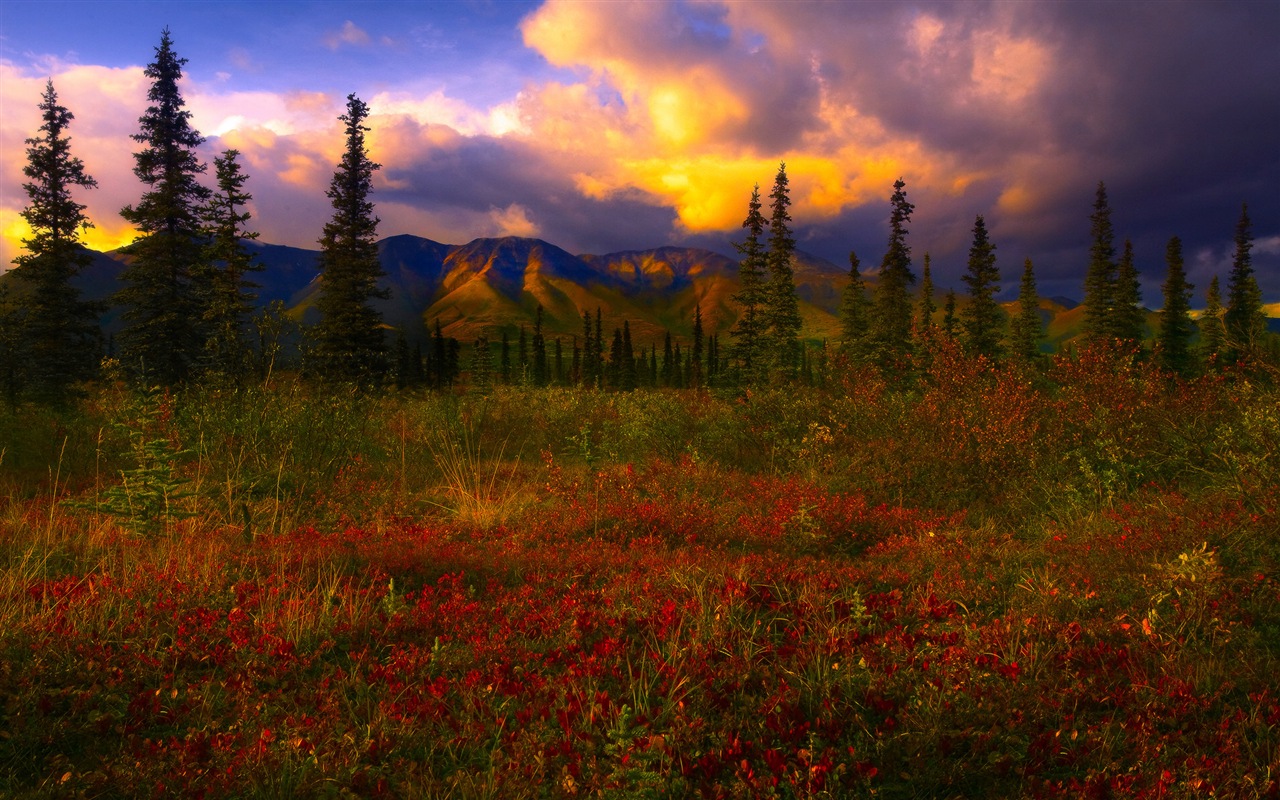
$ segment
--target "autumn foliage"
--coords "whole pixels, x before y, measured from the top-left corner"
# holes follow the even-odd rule
[[[74,417],[30,409],[5,417],[0,542],[0,794],[16,797],[1206,797],[1274,797],[1280,790],[1280,697],[1275,684],[1280,626],[1279,395],[1262,380],[1231,372],[1187,381],[1103,349],[1059,357],[1045,372],[992,363],[941,345],[910,386],[835,364],[824,389],[610,394],[562,388],[372,399],[293,387],[141,395],[106,385]],[[141,508],[146,524],[130,518],[128,499],[145,488],[168,500]],[[169,467],[149,479],[132,452]]]

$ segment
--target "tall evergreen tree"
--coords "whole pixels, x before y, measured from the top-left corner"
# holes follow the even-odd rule
[[[8,348],[9,381],[15,402],[21,372],[37,400],[60,406],[71,398],[74,384],[93,375],[100,346],[96,305],[83,300],[71,281],[92,259],[79,240],[81,230],[91,226],[82,206],[71,196],[74,188],[96,188],[96,181],[86,173],[82,160],[70,154],[70,138],[64,133],[75,116],[59,102],[52,81],[48,81],[40,106],[43,122],[38,136],[26,140],[28,162],[23,172],[30,181],[23,184],[29,203],[20,214],[31,229],[31,236],[22,240],[26,253],[15,258],[14,278],[25,283],[25,312],[10,309],[12,349]]]
[[[706,386],[714,386],[718,385],[719,366],[719,347],[718,334],[713,334],[707,337],[707,350],[705,380]]]
[[[583,346],[581,376],[581,384],[585,386],[594,386],[598,368],[594,360],[594,350],[592,346],[594,335],[589,311],[583,310]]]
[[[603,387],[605,367],[604,356],[604,340],[601,309],[598,305],[595,315],[595,326],[593,344],[593,357],[597,367],[597,371],[595,377],[597,387]]]
[[[1254,274],[1251,254],[1253,239],[1250,219],[1247,212],[1247,205],[1243,205],[1235,233],[1235,248],[1227,290],[1227,302],[1224,321],[1228,357],[1235,359],[1255,348],[1266,330],[1266,320],[1263,308],[1263,298]]]
[[[1011,350],[1014,357],[1028,363],[1033,362],[1040,357],[1040,343],[1044,336],[1044,325],[1040,315],[1039,303],[1032,259],[1025,259],[1018,298],[1018,313],[1011,322]]]
[[[860,360],[864,354],[868,327],[868,303],[860,271],[860,261],[855,251],[850,251],[849,258],[850,263],[849,280],[842,295],[840,310],[841,333],[840,350],[852,360]]]
[[[1164,369],[1177,374],[1186,375],[1192,371],[1193,362],[1190,344],[1194,328],[1190,313],[1190,302],[1192,286],[1187,281],[1180,237],[1174,236],[1169,240],[1166,250],[1167,273],[1163,287],[1163,307],[1160,313],[1160,330],[1158,336],[1159,358]]]
[[[784,162],[779,167],[771,195],[770,231],[766,261],[768,272],[765,317],[767,342],[772,353],[771,362],[786,375],[797,366],[799,354],[799,333],[802,323],[799,311],[792,266],[796,243],[790,228],[791,217],[788,210],[791,203]]]
[[[371,303],[374,298],[386,299],[390,293],[377,287],[377,282],[383,275],[376,242],[378,220],[369,196],[372,191],[372,174],[381,167],[368,157],[364,135],[369,129],[363,125],[369,114],[368,106],[352,93],[347,99],[347,111],[338,118],[344,123],[346,139],[344,153],[327,192],[333,206],[333,218],[324,226],[320,254],[321,282],[317,307],[321,316],[316,331],[318,364],[321,376],[330,381],[363,383],[378,382],[386,372],[386,353],[381,314]]]
[[[907,226],[915,206],[907,201],[904,181],[900,178],[895,183],[891,199],[890,234],[888,246],[882,261],[869,327],[869,344],[872,357],[883,366],[895,366],[909,353],[912,316],[910,288],[916,281],[911,269],[910,249],[906,242]]]
[[[615,328],[613,335],[606,372],[607,384],[610,388],[616,389],[621,388],[622,378],[623,340],[621,328]]]
[[[1126,239],[1121,258],[1118,264],[1113,296],[1113,316],[1111,326],[1113,335],[1116,339],[1131,345],[1140,345],[1144,338],[1145,322],[1141,304],[1141,290],[1131,242]]]
[[[954,290],[948,290],[944,303],[944,314],[942,324],[942,331],[945,337],[950,340],[956,339],[958,330],[957,305],[957,298]]]
[[[470,381],[472,386],[481,391],[486,391],[493,387],[494,371],[493,357],[489,341],[486,337],[480,336],[474,344],[472,353]]]
[[[532,378],[535,386],[545,386],[548,381],[548,362],[544,335],[542,330],[543,322],[543,306],[539,303],[536,310],[532,339]]]
[[[517,354],[517,362],[519,377],[519,383],[526,384],[530,381],[530,370],[529,347],[525,327],[521,325],[519,331]]]
[[[572,385],[580,386],[584,383],[582,353],[582,349],[575,334],[573,338],[572,354],[570,372],[570,381]]]
[[[1111,215],[1104,183],[1099,182],[1096,193],[1093,213],[1091,217],[1091,236],[1090,259],[1084,286],[1084,330],[1087,338],[1094,341],[1107,340],[1114,336],[1115,287],[1117,268],[1115,261],[1114,234],[1111,219]]]
[[[742,309],[730,334],[734,339],[734,353],[744,384],[757,383],[761,359],[760,345],[765,323],[764,311],[766,302],[765,279],[767,268],[763,233],[768,224],[761,211],[758,183],[753,189],[746,218],[741,226],[747,230],[747,239],[735,246],[741,257],[739,264],[740,290],[733,297]]]
[[[675,361],[670,332],[666,330],[664,340],[664,349],[661,368],[661,377],[663,385],[669,387],[675,386]]]
[[[191,111],[187,111],[178,86],[187,60],[176,56],[168,28],[164,29],[154,60],[143,73],[153,81],[147,93],[150,104],[139,121],[141,130],[131,138],[146,146],[135,154],[134,173],[147,188],[138,203],[121,209],[121,215],[138,229],[140,236],[125,250],[131,259],[121,276],[123,285],[114,298],[124,309],[122,316],[125,325],[119,335],[121,358],[130,370],[144,371],[150,379],[169,385],[185,380],[202,347],[199,313],[192,285],[192,268],[202,259],[204,242],[202,209],[211,192],[196,179],[206,168],[197,157],[196,149],[204,140],[190,124]]]
[[[916,326],[923,338],[928,338],[935,325],[934,318],[937,308],[934,297],[935,289],[931,273],[931,258],[929,253],[925,253],[922,264],[921,287],[917,309]]]
[[[199,303],[203,326],[204,349],[203,366],[207,371],[226,377],[246,377],[252,360],[252,354],[247,335],[247,324],[253,312],[254,285],[245,274],[262,269],[245,247],[245,242],[256,239],[259,233],[247,230],[245,225],[251,217],[246,205],[253,197],[243,189],[247,178],[238,161],[239,152],[233,149],[214,159],[217,187],[204,210],[208,244],[205,257],[196,271]]]
[[[1211,280],[1206,293],[1206,307],[1198,322],[1201,336],[1201,348],[1204,360],[1211,365],[1219,365],[1225,347],[1226,333],[1224,321],[1224,310],[1221,296],[1219,278],[1215,275]]]
[[[693,330],[693,338],[690,361],[690,376],[687,384],[692,388],[697,388],[703,385],[704,331],[700,303],[696,303]]]
[[[970,302],[961,312],[966,348],[972,353],[994,359],[999,358],[1004,320],[1003,313],[995,299],[1000,279],[995,253],[996,246],[990,241],[983,216],[977,215],[973,230],[973,239],[969,253],[966,273],[961,278],[968,288]]]
[[[635,354],[628,320],[624,320],[621,337],[619,373],[619,387],[624,391],[634,391],[638,384]]]

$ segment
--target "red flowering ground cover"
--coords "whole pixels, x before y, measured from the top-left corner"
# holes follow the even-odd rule
[[[878,407],[842,432],[833,418],[800,418],[790,443],[792,470],[739,470],[704,455],[582,458],[577,445],[545,448],[540,460],[511,461],[490,487],[529,495],[495,518],[380,500],[400,493],[394,451],[382,475],[348,469],[313,506],[313,523],[245,531],[233,518],[174,519],[160,536],[142,536],[108,518],[41,497],[8,501],[0,608],[0,794],[12,797],[1274,797],[1280,794],[1280,578],[1276,570],[1280,513],[1255,445],[1235,447],[1237,487],[1206,481],[1189,494],[1169,480],[1148,480],[1112,499],[1019,521],[947,507],[952,486],[915,505],[885,499],[906,485],[876,474],[854,489],[844,455]],[[923,426],[926,414],[965,419],[1003,438],[998,417],[969,415],[964,392],[922,393],[899,425]],[[980,429],[973,450],[954,440],[944,457],[978,470],[1047,461],[1047,454],[985,447]],[[1054,388],[1050,411],[1018,411],[1061,439],[1079,435],[1077,385]],[[1171,457],[1143,443],[1145,419],[1132,418],[1115,443],[1151,459]],[[710,427],[723,413],[765,426],[769,414],[730,405],[688,411]],[[880,417],[881,455],[917,446]],[[999,376],[1002,393],[1040,392]],[[1119,411],[1092,405],[1083,425]],[[1139,463],[1120,454],[1115,469]],[[345,506],[367,513],[344,520]]]

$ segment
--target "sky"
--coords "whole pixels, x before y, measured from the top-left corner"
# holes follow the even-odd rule
[[[1181,237],[1198,304],[1214,274],[1225,284],[1243,202],[1253,223],[1255,271],[1268,303],[1280,300],[1280,5],[1265,2],[1048,2],[727,0],[382,2],[7,0],[0,4],[0,263],[21,253],[25,140],[38,132],[40,95],[49,79],[72,114],[71,145],[99,186],[76,194],[95,223],[85,242],[101,250],[127,244],[133,233],[117,213],[142,195],[131,157],[149,83],[143,74],[167,25],[177,54],[188,60],[182,90],[206,161],[235,148],[249,177],[254,225],[265,242],[313,248],[332,212],[325,192],[344,146],[341,115],[352,92],[370,105],[368,147],[379,169],[373,191],[382,236],[409,233],[456,245],[492,235],[537,236],[575,253],[603,253],[671,245],[702,246],[733,256],[754,184],[767,196],[781,162],[790,180],[793,226],[801,249],[845,266],[853,250],[873,274],[886,248],[892,183],[900,177],[916,210],[909,227],[916,272],[929,252],[936,283],[959,290],[976,215],[982,214],[995,246],[1006,298],[1015,295],[1025,258],[1034,262],[1041,294],[1080,298],[1096,187],[1105,181],[1118,241],[1132,240],[1148,306],[1159,307],[1168,238]]]

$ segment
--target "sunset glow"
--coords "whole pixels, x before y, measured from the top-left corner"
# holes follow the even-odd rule
[[[375,186],[385,219],[414,229],[381,231],[457,240],[503,231],[543,237],[577,252],[683,243],[731,253],[753,184],[768,185],[780,162],[787,162],[801,247],[840,263],[849,248],[873,253],[883,246],[885,205],[893,181],[902,176],[919,211],[911,245],[934,256],[935,273],[946,283],[963,267],[963,230],[982,212],[1003,255],[1035,258],[1044,281],[1078,284],[1091,189],[1105,179],[1117,206],[1118,235],[1134,239],[1149,294],[1157,290],[1163,241],[1176,233],[1192,248],[1217,252],[1227,245],[1240,202],[1249,201],[1259,240],[1280,232],[1280,201],[1264,189],[1280,177],[1280,155],[1262,139],[1275,128],[1274,47],[1262,52],[1261,32],[1279,22],[1272,7],[1249,3],[1249,15],[1216,4],[1118,5],[1105,16],[1064,4],[953,3],[836,5],[810,2],[604,3],[552,0],[475,6],[245,4],[234,1],[164,7],[178,53],[189,60],[183,92],[208,161],[227,147],[241,150],[263,241],[311,247],[326,216],[325,189],[341,149],[340,109],[352,91],[371,104],[370,152],[382,166]],[[146,102],[144,74],[164,22],[143,3],[52,3],[69,14],[48,13],[49,3],[7,2],[0,56],[2,221],[0,260],[7,264],[20,251],[24,140],[38,129],[37,98],[47,78],[73,113],[72,146],[101,187],[81,197],[97,226],[84,240],[95,249],[119,246],[130,238],[118,210],[139,198],[130,137]],[[1259,268],[1265,293],[1280,293],[1280,279]],[[1170,64],[1186,79],[1176,85],[1165,75]],[[1210,260],[1191,279],[1206,284]],[[1161,37],[1134,37],[1157,26]]]

